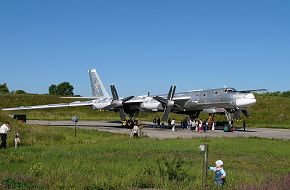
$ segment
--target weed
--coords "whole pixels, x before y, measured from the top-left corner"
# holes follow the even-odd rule
[[[39,177],[43,175],[44,171],[43,172],[43,167],[42,163],[37,163],[35,164],[30,166],[30,170],[34,176]]]
[[[10,152],[6,155],[6,159],[9,160],[10,163],[17,163],[24,162],[24,158],[23,153],[15,152]]]
[[[184,161],[178,158],[175,158],[171,160],[166,160],[165,157],[162,161],[158,160],[158,170],[161,177],[166,178],[170,181],[182,181],[188,178],[188,174],[183,170],[182,166],[184,163]]]
[[[33,180],[25,177],[23,176],[8,176],[2,180],[2,184],[5,189],[18,189],[25,190],[36,189],[40,190],[41,189],[45,189],[45,187],[40,185],[36,185],[34,181],[33,183]]]

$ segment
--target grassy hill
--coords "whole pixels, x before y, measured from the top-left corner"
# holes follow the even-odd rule
[[[288,97],[273,96],[267,95],[256,95],[257,103],[252,107],[248,109],[251,114],[251,118],[242,117],[242,120],[246,120],[246,122],[249,126],[256,127],[290,128],[290,98]],[[12,114],[26,114],[29,119],[38,119],[61,120],[70,120],[71,116],[77,115],[79,119],[86,120],[119,120],[118,114],[114,112],[93,110],[91,107],[77,107],[73,108],[64,108],[50,109],[40,110],[18,111],[7,111],[7,113]],[[44,95],[0,95],[0,107],[12,107],[21,106],[36,105],[56,103],[62,103],[66,102],[79,101],[79,99],[74,100],[70,99],[62,99],[56,96]],[[142,111],[139,115],[140,120],[152,121],[154,116],[160,116],[163,114],[161,112],[157,113],[152,113],[148,112],[142,113]],[[179,115],[171,114],[171,118],[175,118],[178,122],[186,116],[184,115]],[[225,116],[216,116],[216,121],[225,120]],[[207,115],[204,113],[200,115],[200,118],[207,118]],[[237,122],[237,125],[241,125],[242,122]]]

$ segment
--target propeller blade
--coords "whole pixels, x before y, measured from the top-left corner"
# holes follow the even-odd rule
[[[180,106],[178,104],[174,104],[173,108],[179,111],[184,111],[184,109]]]
[[[242,110],[238,108],[235,112],[236,119],[238,120],[242,119],[241,118],[240,114]]]
[[[173,106],[174,107],[176,105],[174,101],[172,101],[173,98],[175,94],[176,86],[177,85],[172,85],[170,88],[167,98],[167,100],[166,100],[163,98],[159,97],[155,97],[154,99],[162,103],[163,103],[164,107],[165,107],[164,112],[162,118],[163,121],[167,121],[169,117],[170,112]]]
[[[127,97],[123,99],[122,100],[123,104],[124,103],[134,98],[134,96],[131,96]]]
[[[170,100],[172,100],[175,94],[176,89],[176,85],[174,85],[173,88],[173,92],[172,92]]]
[[[134,96],[130,96],[125,98],[121,100],[119,100],[118,94],[116,89],[114,85],[112,85],[114,84],[110,85],[111,91],[113,97],[113,101],[112,101],[111,105],[106,106],[104,109],[108,109],[117,108],[119,114],[122,121],[126,120],[126,115],[123,107],[123,103],[125,103],[125,102],[130,100],[135,97]]]
[[[110,85],[112,95],[114,100],[119,100],[118,94],[116,89],[114,85]]]
[[[169,92],[168,93],[167,100],[170,100],[172,95],[172,90],[173,86],[171,86]]]
[[[118,111],[121,119],[123,122],[126,118],[126,115],[124,111],[123,107],[119,108],[118,107]]]
[[[162,119],[164,122],[167,122],[168,120],[171,109],[171,107],[166,107],[163,114]]]
[[[167,105],[168,101],[167,100],[163,98],[158,96],[155,96],[152,98],[159,102],[163,104]]]
[[[242,113],[247,117],[250,117],[250,113],[245,109],[242,109]]]

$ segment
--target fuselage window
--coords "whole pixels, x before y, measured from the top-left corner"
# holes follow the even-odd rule
[[[219,94],[217,93],[219,92],[215,92],[215,95]]]
[[[206,93],[205,94],[204,92],[203,97],[206,97]]]

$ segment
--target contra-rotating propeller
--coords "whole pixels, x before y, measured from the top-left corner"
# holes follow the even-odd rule
[[[180,110],[184,110],[178,105],[174,103],[176,102],[173,101],[174,94],[175,96],[176,85],[172,85],[170,88],[167,98],[168,99],[165,99],[159,96],[155,96],[152,98],[161,103],[162,103],[163,107],[165,108],[164,111],[162,118],[163,121],[167,121],[169,117],[170,112],[172,108]]]
[[[241,120],[241,115],[240,117],[241,111],[243,113],[245,117],[250,117],[250,114],[246,109],[242,108],[237,108],[237,110],[236,108],[234,112],[235,114],[235,118],[239,120],[240,118]]]
[[[121,119],[123,122],[126,118],[126,114],[125,114],[123,106],[125,102],[126,102],[132,99],[133,97],[134,99],[134,96],[130,96],[122,99],[119,99],[117,91],[114,85],[110,85],[111,91],[113,98],[113,99],[110,105],[107,106],[102,109],[111,109],[115,108],[117,109]]]

